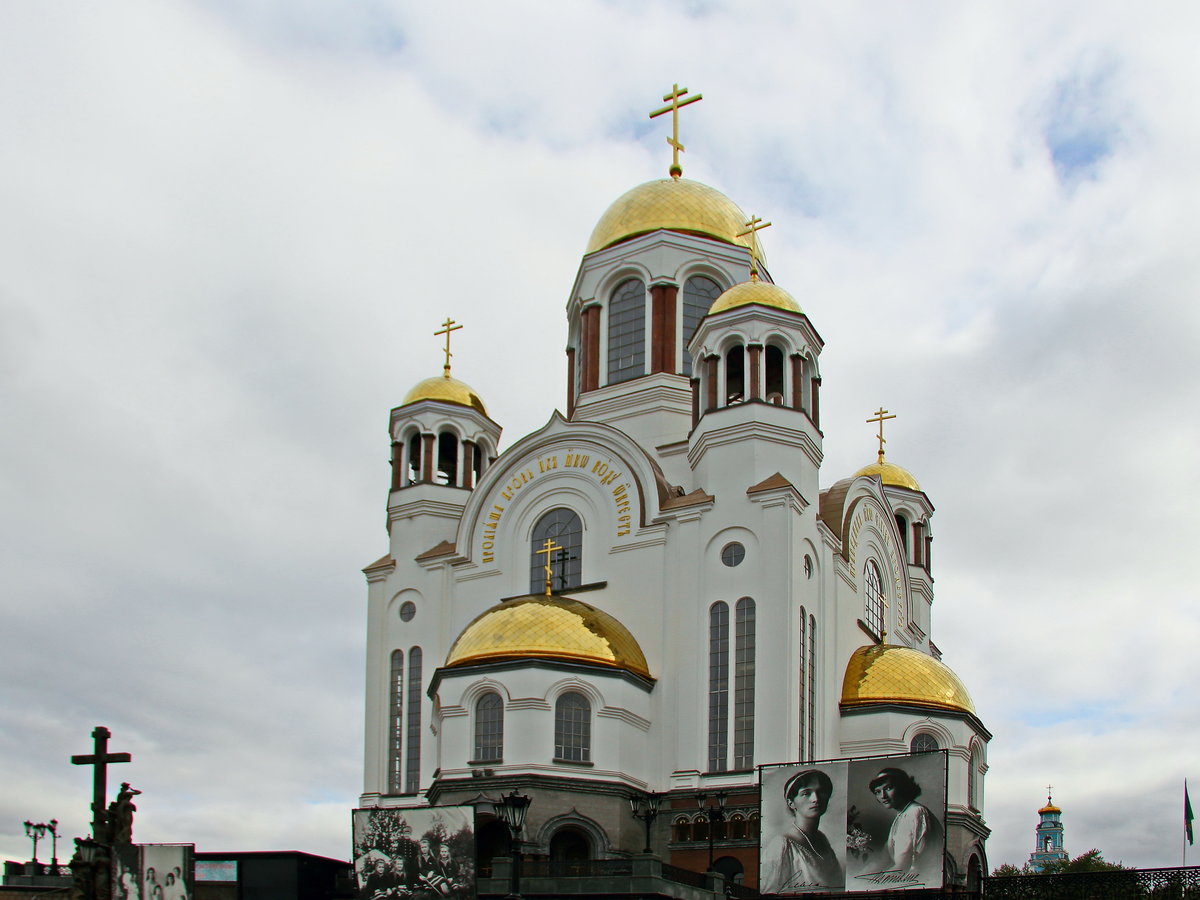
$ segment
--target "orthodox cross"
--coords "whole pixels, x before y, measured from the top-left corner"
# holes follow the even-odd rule
[[[878,461],[881,465],[884,461],[884,449],[885,439],[883,435],[883,422],[887,420],[896,418],[896,414],[888,414],[888,411],[880,407],[872,418],[865,420],[868,424],[877,422],[879,426],[878,439],[879,443],[878,454]]]
[[[450,375],[451,366],[450,361],[452,354],[450,349],[451,335],[453,331],[462,329],[463,325],[457,324],[453,320],[448,317],[441,330],[434,333],[436,337],[445,333],[446,338],[444,370],[444,376],[448,378]]]
[[[129,753],[108,753],[107,746],[111,733],[106,727],[97,726],[92,733],[94,741],[94,750],[92,754],[71,756],[72,765],[93,765],[93,797],[92,808],[94,816],[92,826],[94,840],[103,842],[105,838],[106,811],[105,807],[107,764],[112,763],[124,763],[131,762],[132,758]]]
[[[689,93],[687,88],[680,89],[677,82],[670,93],[664,95],[663,99],[668,105],[650,113],[648,117],[652,119],[671,111],[672,117],[672,136],[666,140],[673,150],[673,161],[668,173],[677,180],[683,172],[679,163],[679,153],[686,148],[679,142],[678,123],[678,111],[682,107],[702,99],[702,94],[697,94],[686,99],[681,99]]]
[[[1049,805],[1052,801],[1052,785],[1048,785],[1047,788],[1048,793],[1047,802]]]
[[[546,563],[544,567],[546,572],[545,583],[545,592],[546,596],[550,596],[552,592],[552,578],[553,572],[551,562],[552,558],[551,554],[563,548],[555,543],[553,538],[547,538],[543,548],[535,551],[540,554],[546,554]]]
[[[750,269],[751,281],[758,281],[758,261],[760,253],[757,236],[757,232],[771,226],[771,222],[763,222],[758,216],[754,216],[744,224],[747,230],[739,233],[737,237],[750,236],[751,265]]]

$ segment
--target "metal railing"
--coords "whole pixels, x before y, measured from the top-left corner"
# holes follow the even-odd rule
[[[984,891],[985,900],[1200,900],[1200,867],[1181,868],[1131,869],[1089,873],[1026,875],[992,877],[985,880]]]

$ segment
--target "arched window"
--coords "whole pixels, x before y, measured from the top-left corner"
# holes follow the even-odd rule
[[[502,699],[498,693],[489,691],[478,699],[475,706],[475,738],[474,761],[481,762],[501,761],[503,752],[503,724],[504,712]]]
[[[585,873],[583,863],[591,858],[591,842],[588,836],[580,829],[568,826],[560,829],[550,838],[549,847],[552,873],[556,875],[576,875]]]
[[[708,770],[713,772],[727,770],[728,736],[729,644],[729,612],[727,603],[719,601],[710,606],[709,639],[709,675],[708,708],[709,729],[708,742]]]
[[[863,581],[864,585],[864,614],[865,624],[878,636],[882,638],[884,631],[884,597],[882,583],[878,567],[873,560],[868,560],[864,569]]]
[[[568,508],[560,507],[551,510],[540,517],[534,525],[531,538],[531,559],[530,594],[544,594],[547,560],[544,550],[546,540],[551,538],[562,549],[554,552],[550,561],[552,572],[552,590],[559,593],[570,588],[578,587],[581,582],[582,524],[580,517]]]
[[[404,654],[402,650],[395,650],[391,655],[391,661],[389,685],[389,707],[390,729],[388,768],[388,791],[395,794],[403,793],[404,787],[403,771],[404,713]]]
[[[420,433],[414,433],[409,438],[407,443],[408,453],[408,484],[419,483],[422,479],[422,441]]]
[[[744,815],[739,813],[734,813],[729,817],[728,824],[728,838],[735,840],[745,839],[748,835],[748,824]]]
[[[438,484],[455,486],[458,482],[458,462],[459,444],[457,436],[453,433],[448,431],[444,431],[439,434],[437,444],[437,473],[436,480]]]
[[[807,748],[806,737],[808,726],[807,687],[807,624],[805,607],[801,606],[799,613],[799,663],[798,667],[799,679],[799,688],[798,692],[799,708],[798,759],[804,760]]]
[[[421,648],[415,646],[410,649],[409,656],[407,711],[407,747],[405,793],[414,794],[418,792],[420,786],[421,724],[422,667],[423,657]]]
[[[691,824],[690,819],[686,816],[677,816],[672,825],[672,834],[671,838],[672,842],[686,842],[691,840]]]
[[[816,666],[815,662],[816,650],[816,625],[815,616],[810,614],[808,630],[808,715],[808,747],[807,760],[815,759],[815,746],[816,724],[815,720]]]
[[[682,312],[683,374],[691,375],[693,371],[693,363],[687,348],[699,323],[707,313],[712,304],[721,293],[720,286],[713,280],[704,276],[692,276],[685,281],[682,293]]]
[[[747,395],[745,381],[745,356],[744,349],[740,344],[728,350],[725,357],[726,387],[726,404],[729,405],[743,401]]]
[[[904,516],[898,513],[895,516],[896,524],[900,535],[903,552],[906,562],[909,561],[908,549],[909,545],[908,525]]]
[[[561,694],[555,704],[555,757],[559,760],[575,762],[590,762],[590,701],[580,692],[571,691]]]
[[[978,744],[972,744],[968,775],[968,804],[973,810],[980,811],[982,807],[982,802],[980,784],[980,770],[982,762]]]
[[[922,732],[915,735],[911,743],[910,748],[912,753],[919,753],[934,752],[940,749],[936,738],[928,733]]]
[[[640,279],[628,279],[620,284],[613,293],[608,309],[608,384],[614,384],[630,380],[645,374],[645,287]]]
[[[755,711],[755,602],[747,596],[737,601],[735,608],[734,727],[734,768],[739,770],[753,768]]]
[[[785,362],[786,358],[783,350],[779,346],[769,344],[765,349],[765,396],[767,401],[776,405],[784,406],[785,398]]]

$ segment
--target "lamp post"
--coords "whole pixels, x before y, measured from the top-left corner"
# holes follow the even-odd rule
[[[54,870],[53,874],[57,875],[59,864],[57,858],[57,827],[58,823],[56,819],[53,819],[47,824],[46,829],[50,834],[52,838],[52,856],[51,865]]]
[[[70,863],[77,887],[82,882],[84,900],[96,900],[97,895],[96,884],[101,858],[102,846],[97,842],[89,838],[75,838],[76,851],[75,858]]]
[[[528,796],[518,794],[515,787],[512,792],[493,804],[495,815],[506,823],[510,831],[512,857],[510,891],[507,900],[520,900],[519,886],[521,853],[519,847],[519,838],[531,800]]]
[[[708,803],[709,795],[702,793],[697,794],[697,804],[706,817],[708,824],[708,842],[709,846],[708,863],[708,871],[713,870],[714,854],[714,825],[725,821],[725,807],[728,795],[723,791],[718,791],[713,796],[716,802],[715,806]]]
[[[646,833],[644,853],[651,853],[651,823],[657,818],[662,795],[652,792],[642,794],[630,795],[629,802],[633,816],[643,821]]]
[[[43,823],[34,823],[31,821],[27,820],[23,823],[26,835],[32,839],[33,845],[33,850],[32,861],[35,866],[39,865],[37,857],[37,845],[39,840],[44,836],[48,826]]]

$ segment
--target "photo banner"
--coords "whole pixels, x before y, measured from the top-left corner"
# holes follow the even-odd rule
[[[928,753],[760,767],[761,821],[759,885],[761,893],[782,896],[827,892],[853,892],[942,888],[945,839],[947,755],[945,751]]]
[[[469,806],[357,809],[353,811],[353,856],[358,900],[401,900],[433,897],[442,900],[468,900],[475,897],[475,861],[474,808]]]
[[[194,880],[194,844],[118,844],[113,847],[112,900],[191,900]]]

